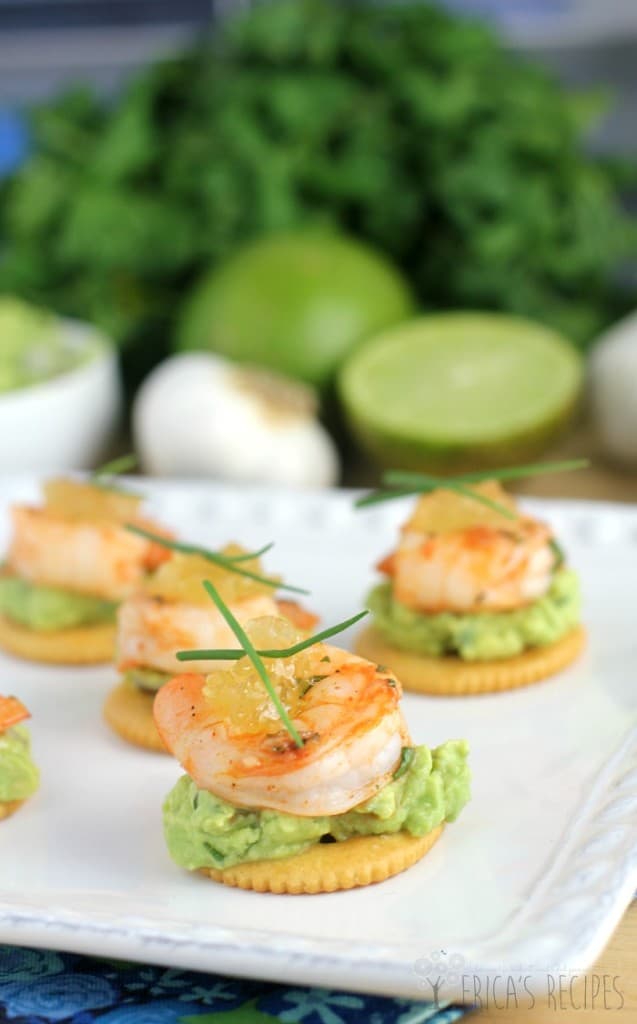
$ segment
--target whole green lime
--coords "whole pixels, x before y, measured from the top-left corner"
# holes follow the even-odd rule
[[[385,466],[446,471],[524,461],[540,453],[568,421],[582,389],[583,360],[563,336],[535,322],[503,314],[470,312],[432,315],[414,319],[375,335],[348,359],[339,376],[339,390],[349,424],[364,449]]]
[[[208,349],[238,361],[265,366],[319,386],[326,385],[349,352],[368,336],[413,314],[414,304],[409,288],[396,269],[374,250],[342,235],[301,233],[270,236],[240,249],[229,261],[210,272],[195,288],[186,304],[178,327],[176,344],[179,349]]]

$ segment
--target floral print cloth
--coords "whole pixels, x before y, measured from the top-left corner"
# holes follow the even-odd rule
[[[282,985],[234,979],[216,975],[54,952],[0,945],[0,1022],[11,1024],[223,1024],[367,1024],[449,1024],[460,1019],[466,1010],[458,1006],[436,1007],[432,1004],[392,998],[359,995],[324,989],[295,988]]]

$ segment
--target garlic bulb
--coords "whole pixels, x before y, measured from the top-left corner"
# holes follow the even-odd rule
[[[316,397],[311,389],[274,373],[237,365],[213,354],[194,352],[170,357],[156,368],[143,383],[133,405],[133,429],[135,444],[143,469],[150,474],[173,476],[217,477],[229,480],[275,483],[297,486],[323,487],[335,484],[339,472],[338,457],[332,440],[316,418]]]
[[[637,464],[637,311],[624,319],[610,329],[598,340],[593,351],[590,364],[590,393],[595,427],[604,450],[609,456],[621,462]]]

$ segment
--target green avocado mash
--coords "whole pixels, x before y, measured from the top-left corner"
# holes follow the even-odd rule
[[[30,748],[30,736],[28,731],[23,725],[17,725],[0,734],[0,802],[21,800],[30,796],[37,790],[39,783],[39,771],[31,759]]]
[[[270,810],[252,810],[235,807],[207,791],[199,790],[189,775],[182,776],[166,798],[164,805],[164,830],[169,852],[178,865],[191,870],[203,867],[225,868],[241,862],[291,856],[328,837],[338,842],[356,835],[393,833],[403,830],[418,836],[425,835],[444,821],[453,821],[469,799],[468,745],[465,740],[446,741],[432,751],[426,746],[416,747],[406,769],[404,757],[396,778],[370,799],[344,814],[320,817],[301,817]]]
[[[0,336],[2,340],[0,347],[0,393],[36,384],[69,371],[88,361],[103,348],[104,343],[96,333],[89,342],[85,332],[81,339],[57,315],[4,295],[0,300]]]
[[[398,648],[429,656],[455,654],[468,661],[488,660],[512,657],[531,647],[545,646],[558,640],[580,622],[580,593],[578,577],[571,569],[560,569],[555,573],[550,589],[542,598],[526,606],[512,611],[457,614],[446,612],[426,615],[408,608],[394,599],[390,582],[379,584],[370,593],[367,604],[374,617],[374,623],[388,642]]]
[[[15,622],[35,631],[53,631],[85,625],[114,621],[117,604],[100,598],[60,589],[31,583],[14,575],[0,575],[0,613]]]
[[[124,681],[129,685],[140,691],[152,694],[156,693],[172,676],[170,674],[147,668],[137,667],[127,670],[124,674]]]

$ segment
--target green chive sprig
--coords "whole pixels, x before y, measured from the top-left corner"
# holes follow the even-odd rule
[[[112,482],[112,478],[124,473],[129,472],[137,468],[138,462],[137,456],[131,452],[103,464],[92,472],[89,478],[92,485],[102,489],[140,498],[144,496],[118,486]]]
[[[93,479],[97,479],[119,475],[130,471],[137,468],[138,462],[137,456],[132,453],[128,453],[105,463],[93,471],[92,475]]]
[[[401,756],[399,764],[393,775],[393,780],[397,780],[403,776],[409,769],[414,759],[416,751],[414,747],[401,747]]]
[[[271,658],[285,658],[294,656],[306,649],[338,634],[357,623],[369,613],[365,610],[352,617],[307,638],[287,648],[258,650],[257,654],[262,657]],[[202,649],[194,650],[179,651],[176,656],[179,661],[239,660],[247,654],[243,649]]]
[[[382,479],[383,487],[359,498],[354,505],[359,508],[370,506],[401,497],[418,494],[426,494],[437,489],[451,490],[461,495],[472,499],[511,519],[517,518],[515,514],[505,506],[474,490],[470,485],[490,480],[514,480],[544,474],[571,471],[587,467],[590,463],[588,459],[575,459],[556,462],[537,463],[516,467],[507,467],[463,474],[453,477],[442,477],[416,472],[391,470],[384,473]]]
[[[221,614],[234,633],[242,647],[242,656],[247,656],[251,661],[262,681],[271,699],[284,726],[298,747],[303,747],[303,741],[281,701],[271,681],[259,654],[256,650],[242,627],[211,582],[204,579],[203,584],[206,591],[212,599]]]
[[[271,550],[274,546],[274,542],[270,542],[253,552],[249,552],[238,555],[231,556],[227,556],[232,562],[238,563],[247,561],[261,557]]]
[[[129,523],[125,526],[129,531],[135,534],[169,549],[185,554],[200,556],[213,564],[232,572],[273,588],[301,594],[309,594],[307,590],[269,578],[240,567],[239,563],[259,556],[272,548],[271,543],[255,552],[245,553],[235,556],[226,555],[195,545],[179,542],[154,533],[133,523]]]
[[[368,614],[366,610],[353,617],[303,640],[288,648],[271,650],[257,650],[242,627],[211,582],[205,579],[202,584],[219,611],[236,636],[241,648],[229,650],[198,650],[177,652],[177,659],[181,661],[214,660],[237,660],[248,657],[259,675],[270,697],[284,726],[299,748],[303,746],[303,741],[283,705],[263,663],[262,658],[285,658],[290,657],[319,642],[345,630]]]

